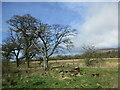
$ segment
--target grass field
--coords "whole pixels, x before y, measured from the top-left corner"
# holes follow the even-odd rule
[[[113,59],[105,59],[104,63],[98,66],[93,67],[89,67],[85,66],[84,61],[85,60],[65,60],[59,61],[61,60],[53,61],[49,61],[49,70],[45,71],[44,72],[43,67],[38,65],[38,62],[31,62],[30,66],[32,67],[28,69],[26,64],[19,65],[21,66],[18,68],[16,68],[16,66],[13,62],[9,67],[8,65],[9,73],[4,73],[3,80],[3,88],[117,88],[118,86],[118,59],[113,58],[115,59]],[[75,67],[80,67],[80,71],[81,70],[78,74],[73,76],[68,74],[61,75],[59,72],[62,70],[66,70],[68,71],[73,69]],[[99,74],[99,76],[93,76],[93,74]]]

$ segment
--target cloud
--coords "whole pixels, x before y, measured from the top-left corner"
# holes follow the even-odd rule
[[[73,51],[75,51],[79,50],[80,47],[85,44],[93,44],[98,48],[106,48],[117,47],[118,45],[118,8],[117,3],[92,3],[88,8],[88,10],[85,10],[85,13],[83,13],[87,15],[82,15],[84,20],[84,22],[82,24],[74,21],[70,23],[72,24],[71,25],[77,29],[79,33],[78,34],[75,38],[72,39],[74,43],[75,47]],[[73,11],[75,10],[78,10],[78,11],[75,12],[77,13],[81,13],[79,12],[78,6],[74,6]],[[69,5],[68,9],[70,7]],[[81,14],[80,15],[81,17]]]

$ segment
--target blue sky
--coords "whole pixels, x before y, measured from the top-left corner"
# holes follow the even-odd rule
[[[38,19],[42,20],[42,22],[50,24],[56,24],[69,25],[73,28],[77,29],[79,33],[77,34],[75,38],[72,38],[75,47],[73,50],[73,52],[79,52],[82,45],[87,44],[94,44],[96,47],[101,48],[106,48],[117,47],[118,45],[118,22],[117,24],[118,16],[117,17],[118,13],[117,3],[111,2],[101,2],[103,3],[98,2],[94,3],[96,2],[3,2],[2,5],[2,38],[5,39],[8,35],[8,26],[6,23],[6,21],[10,19],[13,15],[19,15],[30,14],[34,17],[38,18]]]
[[[27,3],[23,2],[24,3],[20,2],[12,3],[13,2],[9,3],[5,3],[4,1],[3,6],[3,23],[6,20],[11,18],[12,16],[16,14],[21,15],[28,13],[37,18],[38,18],[47,23],[54,24],[54,23],[63,24],[69,24],[70,21],[74,19],[81,19],[78,15],[73,12],[71,12],[71,10],[63,8],[62,9],[62,4],[64,3],[57,3],[53,2],[55,3],[47,2],[49,3],[45,2],[47,3],[40,2],[42,3],[34,2],[25,2]]]
[[[37,19],[43,20],[41,21],[49,24],[57,24],[70,25],[70,22],[74,21],[78,22],[78,19],[80,24],[81,22],[82,24],[83,20],[79,15],[80,14],[74,13],[76,12],[69,10],[71,9],[64,8],[63,4],[65,3],[59,3],[55,2],[54,3],[50,2],[44,2],[46,3],[42,2],[41,3],[35,2],[18,2],[14,3],[10,2],[10,3],[5,2],[1,4],[3,5],[2,9],[2,13],[3,17],[2,16],[3,28],[3,40],[6,36],[7,38],[7,32],[6,32],[8,28],[7,29],[8,25],[7,26],[6,21],[10,19],[13,15],[23,15],[28,13],[30,14],[34,17],[39,18]],[[70,4],[68,3],[66,3],[66,4]],[[78,3],[73,3],[76,4]]]

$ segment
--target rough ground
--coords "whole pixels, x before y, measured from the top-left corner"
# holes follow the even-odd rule
[[[65,60],[59,61],[61,60],[53,61],[49,61],[49,70],[45,71],[43,69],[42,65],[39,65],[38,62],[31,62],[30,66],[32,67],[28,69],[26,64],[19,65],[21,66],[18,68],[15,67],[17,66],[13,63],[10,64],[10,66],[8,66],[9,72],[4,73],[3,82],[3,88],[117,88],[118,86],[118,59],[113,58],[115,59],[105,59],[105,61],[104,63],[97,66],[93,66],[89,67],[85,66],[84,62],[79,60]],[[60,71],[70,71],[74,69],[76,67],[80,67],[80,70],[82,70],[75,75],[73,75],[77,72],[71,73],[73,74],[67,73],[62,74]]]

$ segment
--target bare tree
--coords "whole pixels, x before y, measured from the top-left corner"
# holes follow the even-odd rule
[[[41,22],[41,21],[35,18],[28,14],[21,16],[16,15],[14,16],[9,20],[6,22],[11,26],[9,27],[11,31],[13,31],[17,34],[21,35],[21,37],[23,40],[23,45],[24,55],[26,59],[27,63],[28,61],[28,66],[29,68],[29,64],[31,57],[31,55],[35,56],[31,53],[33,46],[33,45],[37,48],[42,55],[44,63],[44,69],[46,70],[48,67],[48,61],[49,57],[55,53],[59,52],[63,50],[65,50],[65,48],[70,49],[73,45],[71,41],[70,36],[74,35],[76,30],[75,29],[71,29],[69,26],[57,25],[59,24],[50,25],[42,23]]]
[[[11,36],[7,38],[7,39],[3,41],[3,55],[6,55],[5,57],[9,59],[10,59],[12,58],[8,58],[12,56],[14,60],[14,56],[16,60],[16,66],[19,67],[19,56],[21,49],[22,51],[21,43],[22,43],[20,39],[19,39],[17,35],[16,37],[12,35],[12,34],[11,32]],[[7,54],[5,54],[5,53],[6,53]]]
[[[63,50],[65,51],[65,49],[70,49],[70,47],[73,47],[72,40],[71,42],[70,36],[75,35],[75,31],[77,30],[73,29],[72,30],[69,26],[57,25],[59,24],[50,25],[41,23],[39,26],[38,28],[37,26],[37,31],[35,33],[39,40],[39,44],[41,47],[39,48],[40,54],[41,52],[43,57],[44,63],[44,69],[46,70],[48,67],[48,63],[49,57],[55,53],[57,53]]]
[[[101,62],[102,60],[103,62],[103,59],[99,53],[97,53],[97,51],[95,50],[97,50],[95,46],[93,45],[86,45],[85,47],[85,44],[82,48],[84,52],[84,55],[83,53],[85,60],[85,64],[88,66],[90,66],[94,65],[95,62],[96,64]]]
[[[19,64],[20,59],[19,54],[20,56],[20,52],[23,50],[22,43],[23,45],[23,40],[19,34],[15,33],[11,30],[10,31],[10,41],[13,45],[13,48],[12,53],[14,54],[16,61],[16,66],[19,67],[19,65],[20,63]]]
[[[5,39],[7,40],[3,40],[2,45],[2,58],[6,63],[7,61],[7,66],[8,64],[8,63],[10,60],[11,59],[12,59],[14,55],[13,54],[12,52],[13,48],[13,43],[11,43],[9,38]]]
[[[35,30],[37,29],[35,28],[38,22],[37,19],[36,19],[30,15],[28,14],[22,16],[16,15],[15,15],[9,20],[7,22],[9,25],[10,30],[15,32],[17,34],[21,35],[21,36],[23,39],[23,45],[24,55],[26,59],[28,67],[29,67],[30,57],[30,48],[32,44],[32,39],[33,41],[34,37],[33,35],[35,35],[31,33]]]

